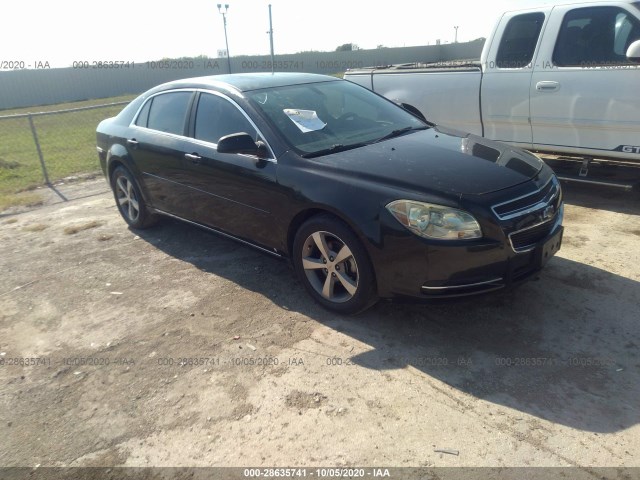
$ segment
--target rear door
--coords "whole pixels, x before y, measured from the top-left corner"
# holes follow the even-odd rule
[[[185,135],[189,110],[195,91],[170,91],[153,96],[144,104],[131,128],[132,136],[127,141],[127,147],[134,162],[142,175],[142,181],[146,191],[150,196],[149,201],[153,207],[172,214],[188,218],[191,211],[190,194],[184,183],[187,165],[184,158],[184,152],[189,146]]]
[[[498,45],[489,47],[489,54],[484,58],[481,100],[484,135],[490,139],[504,141],[531,149],[532,133],[530,122],[530,105],[529,93],[535,53],[539,43],[546,16],[542,10],[522,13],[508,12],[503,16],[496,29],[494,38],[499,40]]]
[[[633,41],[640,39],[640,10],[636,5],[612,3],[606,6],[576,8],[570,5],[555,7],[546,30],[531,84],[531,113],[534,149],[626,158],[634,157],[628,146],[640,146],[640,65],[629,62],[625,51]]]

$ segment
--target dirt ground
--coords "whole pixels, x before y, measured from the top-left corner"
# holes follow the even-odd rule
[[[432,305],[380,304],[356,318],[338,317],[313,304],[284,262],[193,227],[169,220],[143,233],[132,232],[120,218],[102,178],[74,186],[70,201],[61,201],[29,212],[0,216],[0,466],[528,466],[639,467],[640,435],[640,201],[635,194],[565,184],[566,229],[563,247],[538,278],[512,291]]]

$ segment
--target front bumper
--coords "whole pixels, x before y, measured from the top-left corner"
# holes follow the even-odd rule
[[[564,208],[561,204],[556,215],[538,228],[544,228],[543,235],[525,249],[514,249],[509,234],[505,233],[502,240],[485,240],[477,243],[452,245],[441,242],[437,244],[430,243],[412,234],[406,235],[388,234],[385,238],[384,252],[390,252],[375,260],[378,279],[378,292],[382,298],[403,297],[412,297],[424,299],[459,297],[489,292],[516,285],[526,280],[543,268],[546,263],[560,248],[562,241],[563,229],[562,225]]]

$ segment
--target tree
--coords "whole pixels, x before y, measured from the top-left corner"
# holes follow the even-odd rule
[[[359,50],[359,47],[355,44],[351,43],[347,43],[337,47],[336,50],[337,52],[352,51]]]

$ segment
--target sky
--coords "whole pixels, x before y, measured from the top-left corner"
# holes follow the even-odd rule
[[[198,55],[216,57],[218,50],[225,49],[223,20],[213,0],[185,0],[163,3],[156,0],[110,0],[106,1],[68,0],[14,0],[3,2],[0,12],[3,23],[0,33],[0,67],[8,61],[21,61],[28,65],[47,62],[51,68],[71,66],[74,61],[143,61]],[[458,41],[462,42],[488,36],[500,12],[546,4],[548,0],[448,0],[437,2],[430,0],[398,0],[383,2],[352,0],[323,0],[319,2],[297,0],[228,0],[227,28],[230,55],[266,55],[270,52],[268,5],[272,5],[275,54],[281,54],[312,50],[333,52],[339,44],[354,43],[365,50],[379,46],[394,47],[434,44],[438,38],[442,43],[455,41],[454,26],[458,26]]]

